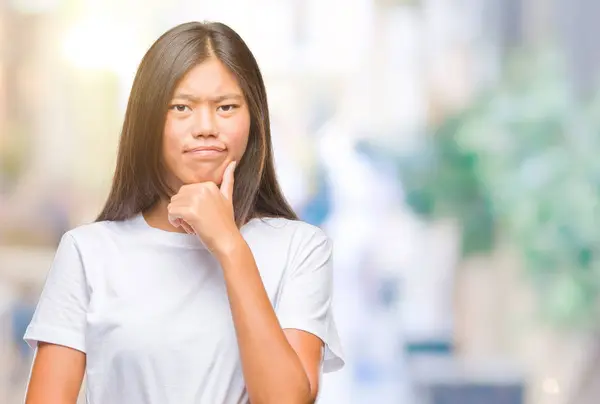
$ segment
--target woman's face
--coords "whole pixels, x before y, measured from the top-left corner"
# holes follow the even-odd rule
[[[169,184],[177,191],[181,185],[211,181],[220,185],[225,168],[232,161],[240,161],[246,149],[250,127],[250,115],[245,99],[234,75],[217,58],[210,58],[190,70],[179,83],[175,90],[167,113],[163,139],[163,157],[167,167]]]

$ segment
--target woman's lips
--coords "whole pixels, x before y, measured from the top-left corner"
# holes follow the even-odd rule
[[[199,147],[188,150],[184,153],[191,155],[195,157],[217,157],[223,154],[225,151],[224,149],[216,147]]]

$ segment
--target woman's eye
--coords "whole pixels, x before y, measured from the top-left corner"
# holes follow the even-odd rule
[[[219,106],[219,109],[223,112],[231,112],[235,109],[239,107],[238,105],[230,104],[226,105]]]
[[[175,104],[177,105],[172,105],[171,108],[172,109],[178,112],[185,112],[188,107],[185,105],[179,104]]]

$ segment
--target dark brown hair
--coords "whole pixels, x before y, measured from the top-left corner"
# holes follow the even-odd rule
[[[241,226],[254,217],[280,217],[296,219],[296,215],[283,196],[275,174],[266,91],[261,73],[254,57],[242,38],[231,28],[221,23],[190,22],[177,26],[163,34],[150,48],[142,59],[132,86],[123,124],[112,187],[106,203],[96,221],[113,220],[124,220],[148,209],[162,198],[169,199],[175,192],[165,181],[166,170],[162,157],[162,139],[169,102],[178,83],[189,70],[211,57],[216,57],[235,75],[247,101],[251,118],[250,130],[247,148],[236,170],[233,200],[236,223]]]

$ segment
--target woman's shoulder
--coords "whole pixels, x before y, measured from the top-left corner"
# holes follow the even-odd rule
[[[300,233],[310,235],[321,235],[325,236],[324,230],[319,227],[304,221],[297,219],[290,219],[282,217],[259,217],[251,220],[246,226],[252,226],[255,224],[264,231],[280,234],[287,233]]]
[[[69,237],[73,239],[76,244],[85,243],[96,243],[103,239],[110,238],[120,234],[124,234],[131,225],[131,219],[120,221],[98,221],[81,224],[67,231],[63,237]]]
[[[282,268],[291,267],[290,271],[312,270],[313,266],[318,267],[329,260],[333,253],[333,243],[323,229],[301,220],[293,220],[285,218],[262,218],[253,220],[250,224],[251,228],[242,230],[246,240],[254,253],[258,263],[266,268],[271,267]]]
[[[243,229],[248,234],[270,243],[277,242],[282,242],[288,244],[294,244],[299,247],[308,243],[314,244],[330,243],[330,239],[323,229],[304,221],[278,217],[264,217],[254,219],[246,225],[247,229]]]

